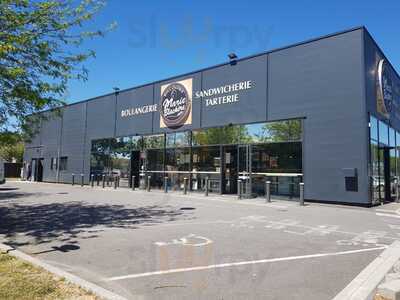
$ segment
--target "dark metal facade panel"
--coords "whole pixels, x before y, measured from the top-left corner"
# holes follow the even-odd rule
[[[62,121],[61,116],[54,113],[48,113],[46,119],[42,121],[40,135],[43,142],[42,152],[43,164],[43,180],[50,182],[57,182],[57,172],[54,168],[52,171],[50,166],[51,162],[51,158],[57,159],[59,154],[60,148]]]
[[[87,130],[86,134],[88,139],[95,139],[105,137],[105,136],[110,137],[114,136],[115,125],[116,95],[110,95],[104,97],[98,98],[92,101],[87,102]]]
[[[300,117],[304,117],[303,167],[306,199],[363,203],[368,203],[367,143],[365,107],[362,52],[363,48],[363,31],[359,30],[276,52],[269,55],[269,73],[268,120],[275,120]],[[359,178],[359,192],[345,192],[345,180],[341,170],[344,168],[357,168]]]
[[[202,127],[222,126],[229,124],[235,124],[261,122],[266,120],[267,92],[267,55],[262,55],[251,59],[238,61],[236,64],[226,65],[211,69],[203,72],[203,79],[202,90],[206,91],[210,89],[217,88],[238,83],[250,82],[250,88],[228,93],[224,93],[202,98]],[[237,102],[218,104],[223,100],[219,97],[230,96],[237,95]]]
[[[154,101],[153,96],[153,85],[148,85],[137,89],[125,91],[119,93],[117,98],[116,123],[116,136],[123,136],[141,134],[150,134],[152,131],[152,127],[153,113],[148,113],[140,114],[133,116],[122,116],[121,112],[125,110],[132,109],[140,108],[144,106],[153,105]]]
[[[80,174],[83,172],[84,158],[84,146],[86,126],[86,109],[87,103],[79,103],[79,104],[68,106],[63,111],[63,123],[62,127],[61,150],[61,157],[65,156],[68,157],[68,163],[67,170],[63,171],[60,171],[60,182],[71,182],[71,173]]]

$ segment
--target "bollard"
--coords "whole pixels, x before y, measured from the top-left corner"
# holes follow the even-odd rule
[[[84,174],[81,174],[81,187],[85,186],[84,185]]]
[[[133,192],[135,189],[135,176],[132,176],[132,187],[131,185]]]
[[[265,186],[265,198],[266,202],[271,202],[270,191],[271,182],[270,181],[266,181]]]
[[[164,178],[164,193],[167,193],[168,191],[168,184],[167,186],[168,182],[168,178],[166,175]]]
[[[302,182],[299,183],[300,193],[300,197],[299,202],[300,206],[304,206],[304,183]]]
[[[208,196],[209,190],[209,177],[206,177],[205,180],[205,196]]]
[[[185,194],[186,196],[187,192],[188,178],[185,177],[184,180],[183,194]]]
[[[100,182],[100,176],[97,174],[96,176],[97,186],[99,186]]]
[[[118,182],[117,177],[118,176],[114,176],[113,178],[114,184],[114,189],[117,189]]]
[[[91,186],[93,189],[94,185],[94,174],[91,174]]]
[[[106,177],[104,173],[102,176],[102,188],[105,188],[105,184],[106,178],[104,177]]]
[[[151,176],[148,176],[147,179],[147,192],[150,192],[150,186]]]
[[[242,200],[242,181],[243,180],[239,179],[237,181],[237,191],[239,201],[241,198]]]
[[[120,176],[117,176],[117,186],[119,189],[120,185]]]
[[[72,173],[72,185],[76,184],[75,183],[75,175],[76,174]]]
[[[396,187],[396,201],[394,202],[399,203],[400,203],[399,194],[399,180],[396,180],[395,189]]]
[[[110,186],[110,175],[108,174],[106,175],[107,187]]]

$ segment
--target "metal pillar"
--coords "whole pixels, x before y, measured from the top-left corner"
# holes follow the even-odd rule
[[[300,195],[299,204],[302,206],[304,206],[304,183],[302,182],[299,183],[300,191]]]
[[[237,191],[238,199],[242,199],[242,181],[243,180],[239,179],[237,181]]]
[[[270,181],[266,181],[265,184],[265,198],[266,202],[271,202],[271,198],[270,193],[271,182]]]
[[[134,192],[135,188],[135,176],[132,176],[132,189]]]
[[[187,192],[188,178],[185,177],[184,180],[183,194],[185,194],[186,196]]]
[[[84,185],[84,174],[81,174],[81,187],[85,186]]]
[[[94,185],[94,174],[91,174],[91,186],[93,189]]]
[[[164,193],[167,193],[168,191],[168,178],[166,175],[164,178]]]
[[[75,175],[76,174],[72,173],[72,185],[76,184],[75,183]]]
[[[150,188],[151,190],[150,186],[151,176],[147,176],[147,192],[150,192]]]
[[[205,196],[208,196],[209,190],[209,177],[206,177],[205,180]]]
[[[117,176],[115,176],[113,177],[114,181],[113,179],[114,183],[114,189],[118,189],[117,188],[118,183]]]
[[[105,184],[106,178],[104,177],[106,177],[104,173],[102,176],[102,188],[105,188]]]

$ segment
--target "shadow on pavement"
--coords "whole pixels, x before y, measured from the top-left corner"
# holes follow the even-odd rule
[[[9,240],[14,240],[13,245],[20,246],[28,243],[16,237],[19,233],[28,238],[33,238],[36,243],[45,243],[53,241],[57,239],[64,242],[68,241],[82,235],[82,238],[94,238],[98,236],[92,233],[102,230],[100,228],[92,228],[96,226],[100,226],[124,228],[137,228],[141,225],[149,226],[162,223],[185,219],[188,217],[185,213],[178,208],[174,208],[170,206],[159,206],[157,205],[134,208],[127,208],[122,205],[98,205],[86,204],[82,202],[66,202],[62,203],[40,204],[28,204],[26,205],[16,204],[0,207],[0,234],[2,234]]]

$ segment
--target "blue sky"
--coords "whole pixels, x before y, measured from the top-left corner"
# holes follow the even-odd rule
[[[70,103],[87,99],[111,92],[114,86],[123,89],[181,74],[227,61],[227,54],[233,52],[242,57],[361,25],[365,25],[398,71],[400,62],[399,25],[400,0],[389,0],[384,2],[355,0],[317,1],[308,0],[278,1],[192,1],[188,0],[184,1],[142,1],[108,0],[108,4],[87,27],[91,29],[104,28],[115,20],[119,26],[105,37],[86,42],[83,46],[96,51],[96,58],[88,61],[84,64],[89,70],[89,79],[85,82],[71,81],[66,99]]]

